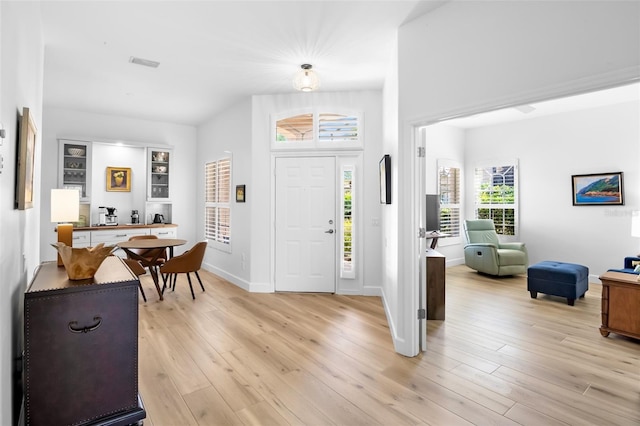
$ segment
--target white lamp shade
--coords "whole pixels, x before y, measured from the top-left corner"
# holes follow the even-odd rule
[[[312,66],[307,64],[303,64],[298,72],[294,76],[293,83],[293,87],[298,90],[305,92],[315,91],[319,86],[319,79],[316,73],[312,70]]]
[[[633,211],[632,214],[632,226],[631,235],[634,237],[640,237],[640,211]]]
[[[51,194],[51,222],[75,222],[79,220],[79,191],[74,189],[52,189]]]

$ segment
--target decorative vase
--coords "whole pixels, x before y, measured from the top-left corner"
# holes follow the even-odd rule
[[[70,247],[63,243],[59,242],[55,244],[51,244],[59,253],[67,273],[70,280],[80,280],[93,278],[96,272],[102,263],[116,248],[115,246],[108,246],[106,248],[102,242],[94,247],[82,248],[76,248]]]

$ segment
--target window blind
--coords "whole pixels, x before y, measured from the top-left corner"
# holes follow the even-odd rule
[[[318,129],[319,137],[319,141],[323,142],[344,141],[358,141],[358,118],[354,116],[350,116],[330,113],[321,113],[319,116],[319,124]]]
[[[226,245],[230,245],[230,204],[231,182],[231,158],[224,158],[217,161],[205,163],[205,238],[214,242]]]
[[[439,167],[439,186],[440,208],[440,231],[444,233],[448,234],[452,237],[456,237],[460,235],[461,188],[461,170],[456,167],[444,167]]]

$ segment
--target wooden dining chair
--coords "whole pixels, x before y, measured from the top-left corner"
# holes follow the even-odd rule
[[[132,259],[123,259],[126,264],[131,270],[138,278],[139,282],[139,289],[145,302],[147,301],[142,285],[139,279],[140,276],[146,274],[146,269],[141,265],[139,261]]]
[[[173,257],[160,266],[160,272],[163,278],[163,294],[168,282],[174,292],[178,273],[186,273],[191,292],[192,298],[195,299],[194,293],[190,276],[191,272],[195,273],[203,292],[205,291],[204,287],[198,273],[203,260],[207,245],[206,240],[195,244],[192,248],[180,255]]]
[[[158,258],[156,259],[154,267],[158,267],[164,263],[168,259],[167,252],[166,248],[155,248],[153,249],[131,249],[131,251],[142,257],[143,257],[150,261],[160,252]],[[159,238],[155,235],[137,235],[129,238],[129,241],[133,240],[144,239],[155,239]]]

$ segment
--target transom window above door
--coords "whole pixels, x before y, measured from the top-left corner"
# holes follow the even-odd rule
[[[351,149],[362,148],[362,121],[360,113],[346,112],[318,112],[306,111],[304,112],[279,114],[273,121],[274,135],[272,139],[272,149],[278,149],[309,150],[347,148]]]

